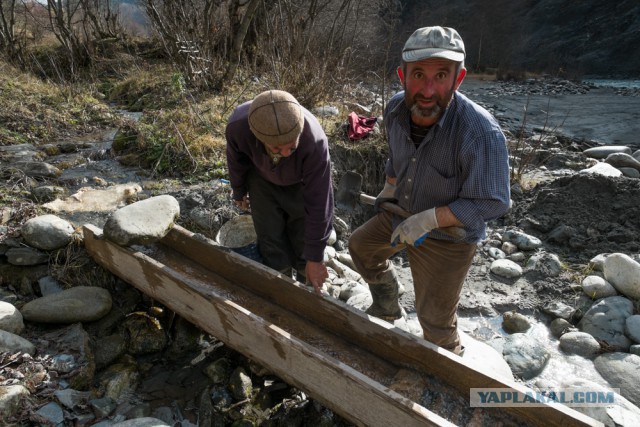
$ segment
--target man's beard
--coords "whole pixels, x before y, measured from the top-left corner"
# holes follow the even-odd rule
[[[440,105],[440,100],[438,100],[436,104],[431,107],[421,108],[416,101],[415,97],[414,100],[411,102],[410,109],[412,116],[415,116],[423,118],[434,118],[436,119],[440,117],[444,109]]]
[[[413,116],[432,119],[439,119],[452,101],[454,89],[453,86],[445,95],[443,99],[434,94],[432,98],[436,104],[430,107],[421,108],[417,101],[428,99],[417,92],[412,99],[404,99]]]

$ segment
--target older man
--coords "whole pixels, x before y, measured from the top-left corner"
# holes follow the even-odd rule
[[[391,98],[383,115],[389,145],[389,157],[385,165],[386,181],[377,201],[393,200],[413,215],[404,220],[383,210],[355,231],[349,240],[349,250],[358,270],[369,285],[374,300],[366,313],[388,320],[398,319],[403,314],[398,302],[398,278],[388,258],[406,247],[414,284],[416,309],[425,339],[458,354],[462,351],[458,333],[456,313],[462,287],[475,253],[477,243],[486,236],[486,221],[500,217],[508,210],[510,197],[508,157],[505,137],[495,119],[484,109],[457,91],[466,74],[464,42],[455,29],[436,26],[417,29],[407,40],[402,51],[402,64],[398,71],[404,90]],[[451,226],[464,227],[467,237],[459,240],[436,229]]]
[[[265,264],[288,275],[294,275],[301,282],[310,282],[318,293],[329,274],[323,262],[325,246],[331,232],[333,215],[333,196],[330,171],[330,161],[327,138],[317,119],[290,94],[279,90],[269,90],[259,94],[256,98],[237,107],[231,115],[226,129],[227,159],[233,199],[240,208],[251,211],[257,236],[259,250]]]

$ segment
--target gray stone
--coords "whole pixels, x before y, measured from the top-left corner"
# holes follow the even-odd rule
[[[32,162],[28,161],[26,162],[16,162],[16,167],[24,172],[27,176],[31,177],[40,178],[55,178],[59,177],[62,173],[62,171],[56,167],[50,164],[43,162]]]
[[[74,230],[73,226],[69,222],[54,215],[49,214],[33,218],[25,222],[21,229],[22,236],[29,245],[42,250],[53,250],[61,248],[67,245],[71,240]]]
[[[19,248],[11,248],[6,251],[7,260],[10,264],[20,266],[30,266],[49,263],[49,255],[31,247],[21,247]]]
[[[542,241],[538,238],[519,231],[509,230],[503,234],[503,240],[510,242],[514,244],[521,250],[525,251],[530,250],[534,250],[542,246]]]
[[[543,344],[525,334],[518,333],[509,336],[506,338],[503,350],[503,355],[510,367],[514,375],[523,379],[528,380],[540,374],[549,360],[550,354]]]
[[[603,159],[611,154],[616,153],[624,153],[630,155],[632,151],[630,147],[622,145],[614,145],[612,146],[606,146],[594,147],[584,150],[583,153],[589,157],[597,159]]]
[[[633,299],[640,299],[640,264],[629,256],[621,253],[613,253],[605,259],[603,270],[605,279],[611,283],[621,294]]]
[[[625,333],[630,339],[636,343],[640,343],[640,315],[632,315],[626,319],[625,324]]]
[[[14,334],[20,334],[24,330],[24,326],[23,317],[19,310],[12,304],[4,301],[0,301],[0,329]]]
[[[613,153],[606,157],[605,162],[619,168],[625,167],[626,168],[632,168],[640,171],[640,162],[634,158],[629,154],[621,153]]]
[[[584,332],[591,334],[597,340],[605,345],[609,350],[620,351],[628,351],[631,341],[624,335],[625,319],[633,314],[633,302],[626,298],[621,296],[614,296],[601,299],[592,306],[585,314],[578,324],[579,329]]]
[[[557,301],[553,301],[543,307],[542,310],[546,313],[554,316],[560,318],[567,320],[571,320],[576,312],[576,309],[562,302]]]
[[[530,257],[526,264],[525,270],[530,271],[534,270],[544,274],[545,275],[551,277],[557,277],[565,270],[557,255],[541,251]]]
[[[171,229],[180,213],[180,207],[178,201],[171,195],[161,195],[137,202],[119,209],[112,214],[107,220],[103,230],[106,238],[120,245],[124,246],[136,244],[147,245],[162,239]]]
[[[46,276],[39,279],[38,283],[40,290],[41,296],[45,296],[53,294],[60,292],[64,290],[57,280],[50,276]]]
[[[250,378],[242,367],[237,367],[234,371],[229,379],[229,388],[234,398],[239,401],[247,399],[251,396],[253,390],[253,386]]]
[[[559,340],[559,346],[564,351],[571,354],[576,354],[590,359],[600,353],[601,347],[597,340],[590,334],[583,332],[568,332],[561,336]]]
[[[514,312],[506,312],[503,316],[502,326],[505,331],[510,334],[517,333],[521,333],[526,331],[531,328],[531,323],[527,317],[520,313]]]
[[[640,404],[640,356],[632,354],[616,352],[618,353],[607,353],[597,357],[594,361],[594,365],[596,369],[602,376],[606,380],[615,387],[620,389],[620,394],[638,407]]]
[[[56,426],[60,425],[65,421],[64,412],[61,406],[54,402],[50,402],[45,405],[36,411],[36,415],[41,419],[46,420],[45,424]]]
[[[521,276],[523,272],[522,267],[516,263],[510,260],[506,259],[499,259],[492,262],[490,267],[490,271],[495,274],[501,277],[509,278],[513,278]]]
[[[568,321],[564,319],[560,318],[556,318],[550,323],[550,328],[552,335],[558,338],[564,334],[570,332],[579,330]]]
[[[103,317],[111,310],[112,304],[112,299],[108,290],[96,287],[79,286],[46,296],[30,301],[23,306],[21,311],[24,318],[29,321],[47,323],[59,323],[68,324],[78,322],[89,322],[97,320]]]
[[[613,177],[618,177],[622,175],[622,172],[613,166],[607,163],[600,162],[595,165],[589,168],[580,170],[579,173],[584,174],[592,174]]]
[[[60,196],[66,195],[66,189],[62,187],[56,186],[47,185],[34,188],[31,191],[32,198],[39,203],[46,203],[54,200]]]
[[[35,355],[36,347],[31,342],[23,338],[18,335],[6,331],[0,330],[0,352],[7,352],[11,353],[20,352],[26,353],[31,355]]]
[[[607,281],[602,277],[593,275],[589,275],[583,279],[581,285],[584,293],[591,298],[595,300],[608,297],[617,295],[616,289]]]
[[[10,417],[16,414],[22,407],[21,403],[30,396],[29,390],[25,387],[21,385],[9,385],[5,386],[0,386],[0,413],[3,417]]]
[[[66,389],[62,390],[55,390],[54,395],[59,402],[68,409],[72,410],[78,406],[82,405],[86,405],[88,401],[92,398],[92,393],[88,391],[80,391],[72,389]]]
[[[619,167],[619,169],[625,177],[634,178],[640,178],[640,172],[638,169],[627,167]]]

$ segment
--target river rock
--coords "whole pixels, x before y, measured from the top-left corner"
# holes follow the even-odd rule
[[[589,359],[595,357],[600,352],[601,348],[597,340],[590,334],[583,332],[569,332],[562,335],[559,340],[559,345],[561,349],[567,353],[576,354]]]
[[[490,271],[495,274],[501,277],[510,278],[520,277],[522,275],[523,271],[522,267],[513,261],[506,259],[497,259],[492,262],[490,267]]]
[[[25,401],[30,395],[29,389],[21,385],[8,385],[6,386],[0,386],[0,413],[5,417],[9,417],[15,415],[22,407],[21,403]]]
[[[613,153],[606,157],[605,162],[614,166],[618,168],[626,167],[627,168],[632,168],[640,171],[640,162],[634,158],[629,154],[623,153]]]
[[[542,310],[546,313],[551,315],[557,318],[561,318],[567,320],[571,320],[576,312],[576,309],[564,303],[557,301],[553,301],[543,307]]]
[[[29,354],[34,355],[36,350],[35,346],[29,341],[25,339],[18,335],[0,329],[0,353],[5,352],[13,353],[17,352],[21,352]]]
[[[529,319],[525,315],[515,312],[512,311],[504,313],[503,318],[502,326],[505,331],[510,334],[517,333],[521,333],[527,331],[531,326]]]
[[[12,304],[4,301],[0,301],[0,329],[8,332],[16,334],[20,334],[24,330],[24,326],[23,317],[19,310]]]
[[[579,329],[584,332],[591,334],[594,338],[600,342],[604,342],[608,349],[612,349],[618,351],[628,351],[631,341],[624,335],[625,324],[626,318],[633,314],[633,302],[626,298],[621,296],[614,296],[601,299],[592,306],[585,314],[578,324]]]
[[[49,260],[49,255],[30,247],[20,247],[18,248],[9,248],[5,254],[9,263],[13,265],[24,266],[30,266],[47,263]]]
[[[506,338],[503,350],[503,356],[509,365],[514,375],[523,379],[528,380],[540,374],[549,360],[550,354],[543,344],[525,334],[517,333]]]
[[[636,343],[640,343],[640,315],[636,314],[631,316],[626,319],[625,324],[625,332],[628,337]]]
[[[620,389],[620,394],[637,406],[640,406],[640,356],[632,354],[616,352],[617,353],[607,353],[597,357],[594,361],[594,365],[596,369],[602,376],[606,380],[615,387]]]
[[[622,172],[613,166],[607,163],[602,162],[598,162],[597,164],[589,168],[583,169],[578,172],[584,174],[592,174],[613,177],[620,177],[622,174]]]
[[[17,168],[23,171],[26,175],[30,177],[41,178],[55,178],[59,177],[63,173],[60,169],[52,165],[45,162],[32,162],[28,161],[26,162],[16,162],[15,164]]]
[[[520,250],[526,251],[530,250],[534,250],[542,246],[542,241],[538,238],[519,231],[513,230],[507,230],[503,235],[503,241],[507,241],[512,243],[516,245]]]
[[[42,250],[54,250],[64,247],[70,243],[74,230],[73,226],[69,222],[51,214],[47,214],[33,218],[25,222],[21,229],[22,236],[29,245]]]
[[[534,270],[540,272],[549,277],[556,277],[560,275],[564,269],[560,260],[557,255],[541,251],[530,257],[526,264],[525,269],[527,271],[532,271]]]
[[[589,275],[582,280],[581,286],[584,293],[591,298],[595,300],[608,297],[617,295],[616,289],[606,280],[602,277],[594,275]]]
[[[633,178],[635,179],[640,178],[640,170],[634,168],[626,167],[619,167],[618,169],[620,170],[625,177]]]
[[[565,319],[556,318],[558,319],[553,319],[549,325],[549,329],[554,337],[559,338],[568,332],[576,331],[579,330]]]
[[[597,159],[604,159],[611,154],[616,153],[623,153],[631,155],[632,151],[630,147],[622,145],[613,145],[611,146],[606,146],[594,147],[584,150],[583,153],[589,157]]]
[[[610,254],[608,253],[602,253],[604,254],[599,254],[590,260],[588,264],[588,267],[594,271],[598,271],[599,272],[603,271],[605,258],[606,259]]]
[[[611,283],[615,287],[617,291],[626,296],[633,299],[640,299],[640,264],[629,256],[621,253],[613,253],[605,259],[603,269],[605,279]]]
[[[147,245],[162,239],[171,229],[180,213],[179,202],[171,195],[161,195],[137,202],[119,209],[112,214],[107,220],[104,227],[104,234],[106,238],[120,245],[125,246],[135,244]]]
[[[59,323],[68,324],[78,322],[89,322],[97,320],[103,317],[111,310],[112,304],[112,299],[108,290],[102,288],[87,286],[79,286],[36,299],[27,303],[22,307],[21,312],[24,318],[29,321],[45,323]]]

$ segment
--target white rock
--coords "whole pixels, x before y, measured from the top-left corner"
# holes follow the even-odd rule
[[[627,255],[620,253],[614,253],[606,258],[604,264],[604,273],[605,279],[611,283],[620,293],[632,299],[640,299],[640,264]]]
[[[24,326],[23,317],[19,310],[14,306],[8,302],[0,301],[0,330],[2,330],[16,334],[20,334],[24,330]]]
[[[495,274],[501,277],[512,278],[519,277],[522,275],[523,271],[522,267],[510,260],[504,259],[499,259],[492,262],[490,267],[490,271]]]

